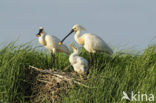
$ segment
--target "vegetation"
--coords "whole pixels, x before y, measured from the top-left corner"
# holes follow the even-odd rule
[[[85,85],[87,85],[92,88],[87,88],[80,86],[76,85],[70,90],[66,96],[63,96],[62,102],[65,103],[115,103],[113,102],[120,103],[125,103],[129,102],[125,100],[121,101],[123,94],[122,92],[125,91],[129,95],[131,95],[131,90],[135,93],[141,92],[140,93],[153,94],[156,96],[156,46],[149,46],[141,55],[135,54],[127,54],[115,53],[111,57],[107,55],[103,54],[98,54],[97,57],[98,61],[98,65],[96,69],[91,66],[90,71],[89,78],[85,81]],[[40,49],[35,48],[28,44],[21,45],[16,47],[15,43],[10,43],[10,44],[1,48],[0,53],[0,103],[23,103],[30,102],[30,98],[32,93],[31,89],[33,85],[34,77],[30,75],[29,65],[45,69],[50,68],[51,64],[51,58],[49,53]],[[59,69],[62,70],[69,65],[68,56],[63,54],[57,54],[56,61],[57,59],[56,65],[57,63]],[[89,54],[85,50],[81,50],[81,56],[82,56],[89,60]],[[49,103],[48,101],[47,99],[47,103]]]

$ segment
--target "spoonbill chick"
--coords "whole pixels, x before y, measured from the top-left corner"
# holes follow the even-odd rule
[[[68,54],[70,53],[68,48],[64,45],[59,46],[58,44],[60,40],[56,37],[54,36],[49,35],[44,31],[43,27],[40,27],[39,32],[36,36],[38,37],[39,41],[39,43],[50,51],[52,58],[52,67],[55,67],[55,54],[58,52],[62,52]]]
[[[77,24],[75,25],[74,25],[70,33],[60,42],[59,43],[60,46],[66,38],[74,32],[75,32],[74,38],[77,43],[81,45],[85,48],[85,50],[89,52],[91,57],[90,58],[90,62],[92,65],[93,61],[93,57],[94,55],[94,59],[95,65],[97,61],[96,57],[96,53],[99,52],[103,52],[108,54],[111,55],[113,54],[113,50],[109,47],[105,41],[98,36],[90,33],[86,33],[82,35],[80,35],[80,34],[82,30],[86,31],[87,30],[83,27]]]
[[[82,57],[78,56],[78,50],[79,49],[75,48],[72,44],[70,45],[73,51],[74,52],[70,55],[69,60],[74,69],[74,71],[81,75],[86,74],[87,74],[88,70],[88,61]]]

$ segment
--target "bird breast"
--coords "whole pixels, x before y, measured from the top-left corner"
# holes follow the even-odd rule
[[[69,61],[72,65],[76,63],[76,59],[73,54],[71,56],[70,54]]]
[[[83,45],[84,45],[84,38],[80,38],[78,41],[78,44]]]
[[[39,43],[44,46],[48,45],[47,44],[45,40],[46,39],[40,38],[39,39]]]
[[[80,36],[82,37],[76,37],[75,35],[75,40],[78,44],[83,45],[84,45],[84,35]]]
[[[87,51],[91,53],[101,52],[105,52],[111,54],[112,54],[112,50],[111,49],[107,44],[107,43],[102,40],[104,39],[102,39],[96,35],[87,33],[83,35],[85,35],[85,40],[84,47]]]

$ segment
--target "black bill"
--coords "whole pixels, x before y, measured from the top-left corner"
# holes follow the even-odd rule
[[[65,41],[64,40],[74,32],[73,28],[68,35],[62,39],[61,44]]]
[[[42,32],[43,32],[43,28],[41,29],[39,29],[39,33],[35,36],[40,37]]]

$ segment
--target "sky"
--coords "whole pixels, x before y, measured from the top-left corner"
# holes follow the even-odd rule
[[[138,50],[142,50],[148,46],[151,42],[154,43],[156,42],[156,0],[0,0],[0,40],[0,44],[13,41],[18,39],[18,43],[24,43],[32,41],[34,42],[34,45],[39,44],[36,35],[38,32],[40,26],[44,27],[45,31],[50,35],[54,35],[61,39],[69,32],[74,24],[79,24],[86,28],[88,33],[93,33],[99,36],[113,48],[116,49],[123,49],[132,48]],[[74,41],[73,34],[65,42],[67,45]]]

